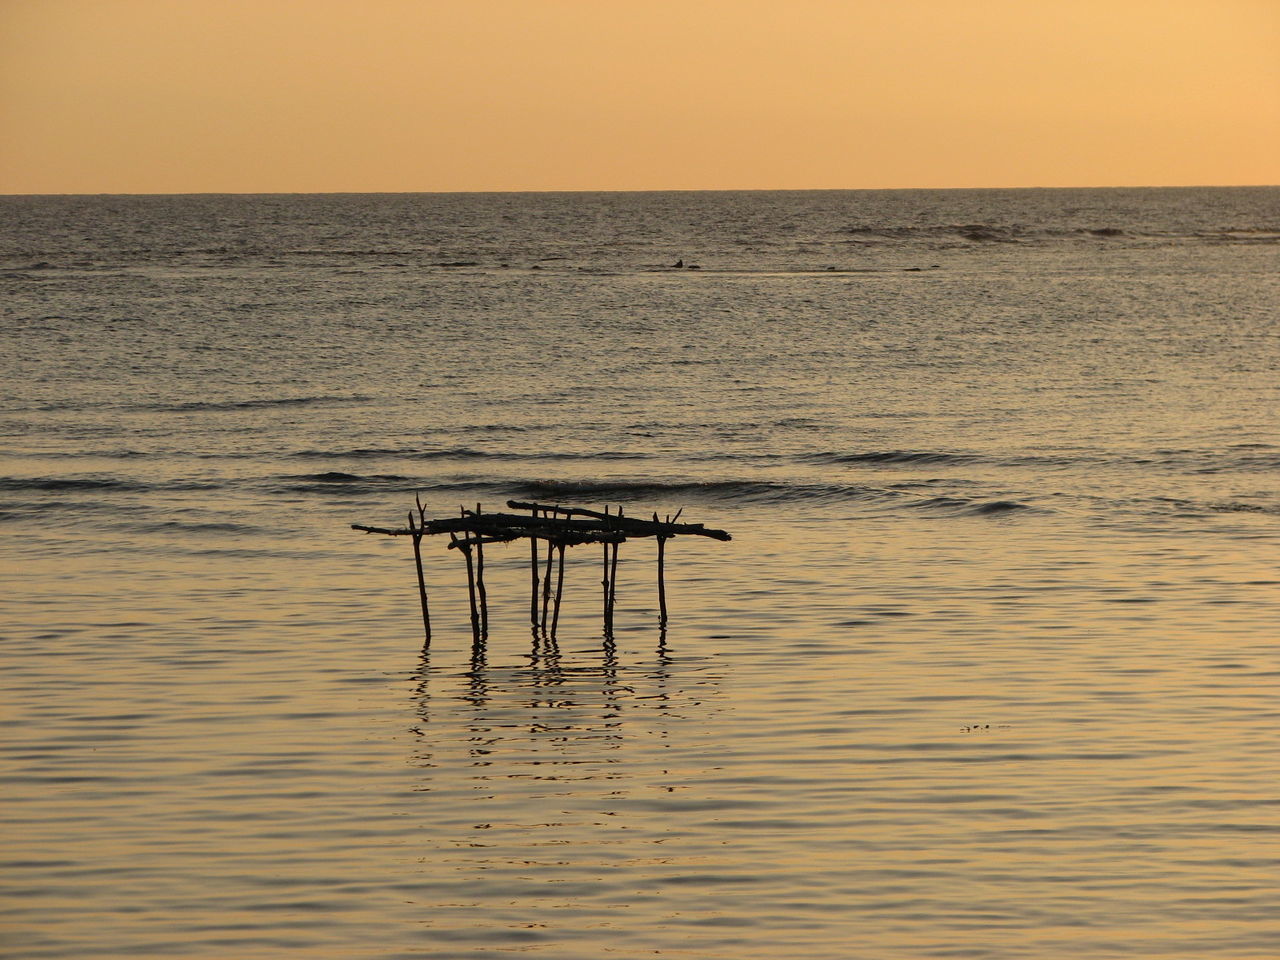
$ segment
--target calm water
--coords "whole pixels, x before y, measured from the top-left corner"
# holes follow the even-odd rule
[[[1280,189],[0,199],[0,445],[3,947],[5,957],[618,958],[1269,958],[1280,955],[1280,764],[1277,760],[1280,482]],[[623,548],[616,636],[602,637],[596,552],[571,550],[558,648],[535,647],[528,626],[526,553],[516,546],[488,551],[492,622],[487,647],[471,650],[461,560],[432,541],[426,564],[437,635],[425,656],[408,544],[351,532],[349,523],[399,524],[418,490],[434,515],[515,497],[673,513],[732,531],[732,543],[679,539],[668,548],[669,629],[658,631],[651,542]]]

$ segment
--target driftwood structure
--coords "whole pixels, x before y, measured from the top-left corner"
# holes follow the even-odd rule
[[[661,626],[666,625],[665,541],[681,535],[694,535],[725,541],[732,539],[725,531],[706,528],[703,524],[677,522],[683,510],[660,521],[655,512],[650,520],[626,516],[621,507],[612,512],[508,500],[507,508],[529,514],[484,513],[478,503],[475,510],[461,509],[458,517],[428,519],[420,499],[416,498],[416,510],[410,511],[406,528],[389,528],[352,524],[352,529],[367,533],[411,537],[426,641],[430,645],[431,623],[422,555],[423,537],[448,534],[448,549],[457,549],[465,560],[473,638],[478,644],[488,634],[488,600],[484,577],[484,546],[528,539],[530,546],[530,621],[535,634],[554,639],[557,631],[563,588],[566,547],[598,544],[602,550],[602,604],[605,633],[612,636],[619,546],[633,538],[655,538],[657,545],[657,586]],[[545,545],[545,561],[540,556],[539,541]]]

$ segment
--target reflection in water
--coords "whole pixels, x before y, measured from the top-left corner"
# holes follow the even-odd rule
[[[691,735],[687,757],[705,772],[708,766],[698,732],[716,711],[712,703],[718,682],[701,659],[676,660],[662,638],[657,655],[635,659],[621,655],[614,637],[605,635],[594,650],[575,650],[562,657],[556,642],[535,635],[526,664],[489,666],[483,641],[475,646],[470,667],[463,673],[433,667],[424,653],[415,691],[418,718],[413,763],[422,770],[420,816],[429,821],[417,855],[420,920],[434,940],[563,948],[567,939],[606,929],[650,905],[660,908],[652,928],[677,918],[658,893],[642,894],[632,889],[636,876],[706,860],[704,842],[691,843],[682,856],[680,823],[668,801],[692,775],[689,761],[676,755],[680,729]],[[678,675],[685,687],[672,689]]]
[[[593,651],[576,650],[562,658],[556,644],[535,636],[526,664],[491,667],[480,642],[465,673],[434,667],[424,652],[414,692],[419,720],[412,762],[423,771],[421,814],[433,824],[420,855],[424,882],[445,884],[453,899],[424,904],[424,922],[437,931],[466,921],[457,911],[458,901],[497,915],[491,922],[529,930],[546,908],[585,917],[630,903],[635,895],[616,886],[617,868],[628,863],[672,863],[680,826],[666,800],[689,783],[694,771],[679,750],[682,729],[698,741],[703,724],[717,711],[718,678],[707,674],[707,660],[674,658],[663,634],[657,653],[634,660],[620,653],[614,637],[605,635]],[[689,743],[700,772],[707,771],[705,744]]]
[[[524,731],[537,735],[554,732],[552,739],[536,738],[544,751],[548,743],[557,745],[554,752],[563,753],[563,745],[584,742],[609,745],[622,739],[622,723],[628,714],[670,717],[674,703],[668,684],[676,661],[667,642],[667,626],[659,629],[656,652],[649,661],[626,665],[620,661],[617,643],[611,632],[603,634],[593,663],[576,650],[573,663],[565,665],[556,638],[534,628],[526,667],[489,667],[486,636],[475,637],[467,671],[459,674],[432,667],[430,649],[422,649],[414,691],[419,721],[412,731],[429,743],[449,738],[449,730],[442,727],[446,719],[460,719],[441,710],[440,726],[433,730],[433,685],[439,698],[466,703],[471,710],[468,726],[472,736],[502,731],[494,740],[512,742],[522,738],[512,731]],[[644,731],[666,738],[666,727]],[[701,689],[694,703],[700,706],[707,693]],[[714,683],[714,678],[699,676],[698,684]],[[702,658],[690,658],[689,665],[701,666]]]

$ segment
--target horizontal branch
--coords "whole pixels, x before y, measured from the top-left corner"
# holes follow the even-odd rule
[[[587,543],[623,543],[627,538],[624,531],[602,529],[597,526],[568,525],[564,522],[529,525],[529,521],[536,519],[509,515],[472,515],[462,518],[451,518],[441,521],[427,520],[423,528],[386,528],[356,524],[350,526],[355,530],[392,536],[408,536],[447,533],[465,533],[471,535],[449,546],[493,542],[508,542],[521,538],[543,539],[556,544],[575,545]],[[498,522],[489,522],[495,517],[504,518]],[[504,521],[521,521],[519,526]]]
[[[403,536],[416,534],[417,531],[406,528],[391,529],[357,524],[352,524],[350,529],[362,531],[366,533],[376,533],[391,536]]]
[[[515,509],[545,512],[551,516],[539,516],[463,511],[462,516],[438,519],[423,519],[419,524],[395,528],[351,524],[353,530],[390,536],[415,536],[464,533],[468,539],[459,542],[506,542],[520,538],[544,539],[556,544],[571,545],[586,543],[620,543],[631,537],[656,537],[664,539],[682,535],[696,535],[724,541],[732,539],[727,532],[708,528],[701,524],[668,522],[627,517],[580,508],[555,507],[509,500],[508,506]]]
[[[623,530],[638,536],[676,536],[682,534],[704,536],[723,541],[731,541],[731,535],[722,530],[710,529],[699,523],[680,523],[646,520],[574,507],[563,507],[516,501],[508,501],[507,506],[513,509],[559,513],[563,515],[588,517],[601,522],[608,528]]]

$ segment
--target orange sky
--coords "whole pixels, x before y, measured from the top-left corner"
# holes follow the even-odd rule
[[[542,0],[0,0],[0,193],[92,193],[948,187],[1280,183],[1280,0]]]

